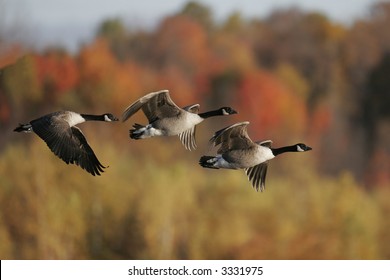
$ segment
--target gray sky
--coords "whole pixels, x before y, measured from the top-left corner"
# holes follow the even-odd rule
[[[181,9],[188,0],[171,0],[167,1],[149,0],[57,0],[0,0],[0,10],[5,8],[7,21],[21,23],[27,26],[30,41],[34,41],[37,47],[52,43],[63,45],[71,49],[75,49],[77,45],[90,39],[99,23],[106,18],[121,17],[130,25],[138,26],[153,27],[165,16],[176,12]],[[377,0],[214,0],[210,1],[198,0],[211,8],[216,18],[222,20],[232,12],[238,10],[246,17],[264,17],[277,8],[285,8],[293,6],[297,6],[305,10],[314,10],[322,12],[334,20],[345,23],[351,23],[355,18],[363,16],[367,13],[368,9]]]

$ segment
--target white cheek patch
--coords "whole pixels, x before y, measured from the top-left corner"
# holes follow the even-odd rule
[[[111,122],[112,120],[106,115],[104,115],[104,120],[107,122]]]
[[[223,116],[224,115],[231,115],[224,109],[222,109]]]
[[[297,147],[297,151],[299,152],[303,152],[306,150],[303,150],[298,144]]]

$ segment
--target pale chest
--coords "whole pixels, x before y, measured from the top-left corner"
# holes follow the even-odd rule
[[[153,127],[162,131],[164,135],[170,136],[179,134],[192,128],[196,125],[203,121],[203,119],[196,114],[185,112],[186,113],[180,115],[176,117],[166,118],[156,121],[153,125]]]
[[[234,164],[237,168],[249,168],[269,160],[275,157],[270,149],[259,145],[253,147],[249,149],[233,150],[226,153],[222,155],[225,160],[229,162]]]

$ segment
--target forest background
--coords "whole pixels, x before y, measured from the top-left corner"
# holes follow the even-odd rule
[[[221,22],[215,21],[211,8],[196,2],[188,2],[179,12],[165,17],[153,31],[128,27],[120,17],[102,21],[93,40],[81,46],[75,54],[57,45],[37,51],[22,44],[9,43],[5,32],[0,34],[0,259],[390,259],[390,78],[390,3],[382,2],[372,5],[367,15],[347,26],[333,21],[320,13],[291,8],[276,10],[266,17],[246,19],[237,11]],[[199,102],[202,111],[230,105],[239,111],[238,115],[207,120],[197,128],[198,150],[187,152],[176,137],[135,141],[128,138],[128,130],[134,122],[146,123],[141,112],[125,123],[90,123],[80,125],[100,161],[109,166],[101,176],[94,177],[76,166],[67,166],[53,154],[37,136],[16,134],[12,131],[17,125],[53,111],[67,109],[83,113],[112,113],[119,116],[130,103],[146,93],[169,88],[173,99],[180,107]],[[256,194],[242,171],[202,169],[197,163],[200,155],[212,153],[208,146],[208,140],[214,131],[232,123],[250,120],[249,133],[254,140],[272,139],[275,147],[303,142],[314,148],[310,153],[282,155],[271,162],[265,192]]]

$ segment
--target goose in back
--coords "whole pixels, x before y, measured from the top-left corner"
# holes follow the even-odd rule
[[[43,139],[52,152],[68,164],[76,164],[94,176],[99,175],[106,167],[101,164],[97,158],[82,132],[76,125],[88,121],[104,121],[108,122],[115,121],[119,119],[108,113],[101,115],[96,115],[80,114],[69,111],[60,111],[51,113],[31,121],[26,124],[21,124],[13,130],[16,132],[33,132]]]
[[[135,123],[130,131],[130,138],[135,139],[142,139],[157,136],[171,136],[178,135],[182,143],[186,149],[191,150],[196,149],[195,132],[195,126],[207,118],[217,116],[231,115],[237,113],[235,110],[229,107],[223,107],[217,110],[201,113],[199,113],[199,103],[182,108],[178,107],[172,100],[168,90],[160,90],[162,91],[152,92],[142,97],[130,105],[123,113],[122,120],[125,121],[135,114],[141,108],[150,123],[146,126]]]
[[[255,142],[251,140],[247,132],[247,127],[249,123],[247,121],[234,124],[216,132],[210,140],[210,143],[215,146],[220,145],[216,156],[201,156],[199,163],[202,167],[217,169],[221,168],[230,169],[244,169],[248,177],[256,191],[263,191],[265,188],[265,182],[268,165],[268,161],[280,154],[287,152],[303,152],[312,150],[312,148],[300,143],[291,146],[287,146],[279,148],[271,148],[272,141],[270,140]]]

